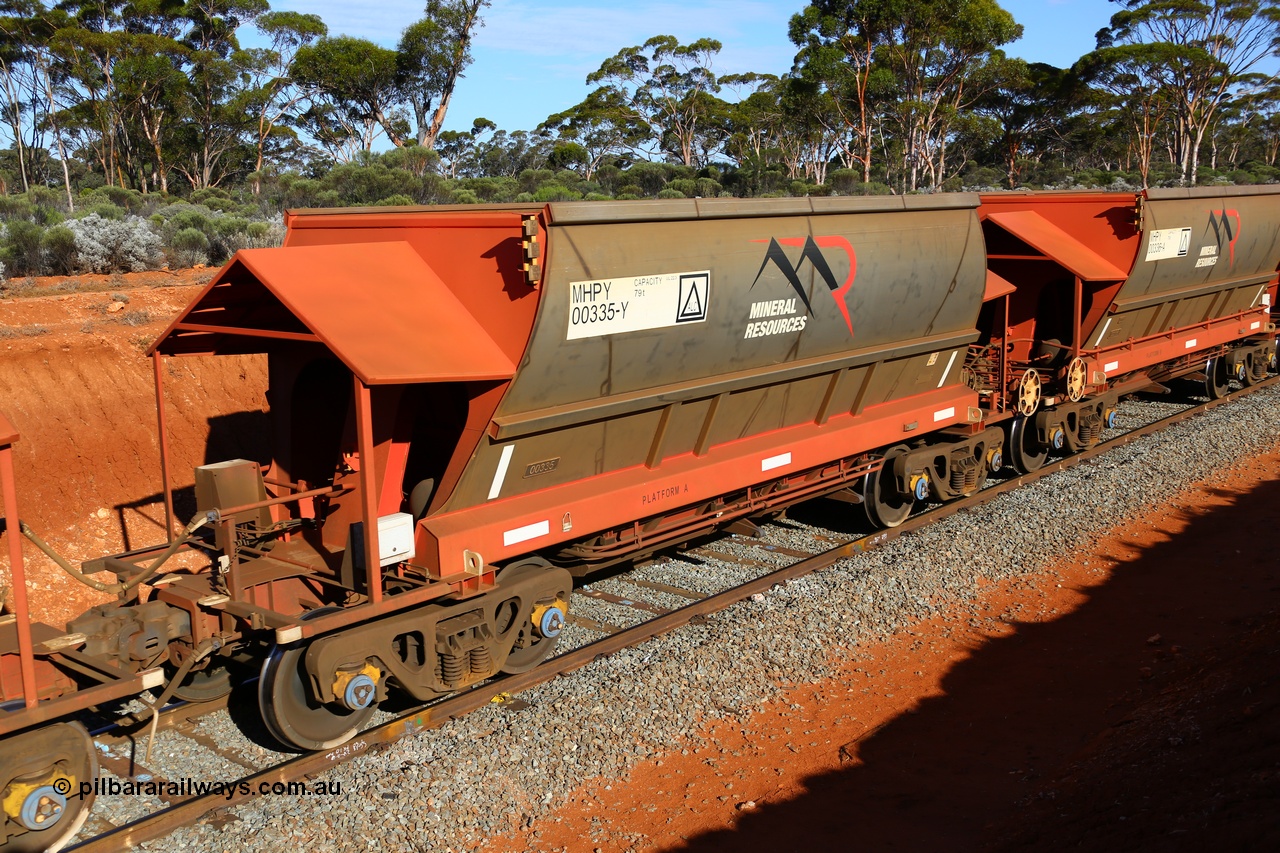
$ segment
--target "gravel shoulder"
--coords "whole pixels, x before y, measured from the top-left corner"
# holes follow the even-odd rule
[[[817,848],[912,851],[943,850],[1272,850],[1280,841],[1280,816],[1273,810],[1280,788],[1280,681],[1274,665],[1280,649],[1279,570],[1271,533],[1280,517],[1280,454],[1270,452],[1189,489],[1165,505],[1131,519],[1048,571],[981,585],[974,598],[855,652],[817,682],[785,688],[748,719],[717,718],[686,739],[686,748],[636,765],[624,783],[582,785],[560,808],[528,829],[490,840],[483,850],[640,850],[769,851]]]
[[[521,694],[522,703],[492,706],[318,776],[341,785],[341,797],[266,797],[144,846],[144,850],[288,850],[322,845],[329,850],[516,850],[783,849],[862,838],[867,849],[985,849],[1001,841],[1018,850],[1025,826],[1017,822],[1098,738],[1185,670],[1231,639],[1232,620],[1262,619],[1274,604],[1275,558],[1268,553],[1277,497],[1250,471],[1280,472],[1273,450],[1280,430],[1280,390],[1264,391],[833,567]],[[842,516],[817,503],[793,513],[789,528],[797,540],[841,533]],[[1197,563],[1177,564],[1196,534],[1210,542]],[[1244,460],[1240,481],[1223,479]],[[1210,492],[1186,492],[1203,481]]]

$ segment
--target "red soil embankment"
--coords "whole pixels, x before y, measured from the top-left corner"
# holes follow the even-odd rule
[[[153,370],[144,350],[199,291],[210,272],[194,270],[68,280],[37,280],[17,298],[0,300],[0,407],[21,435],[15,449],[19,511],[24,520],[72,563],[164,540],[164,520]],[[266,363],[261,356],[166,358],[164,370],[172,485],[177,489],[191,486],[193,466],[236,456],[262,459],[266,449],[265,416]],[[24,544],[33,614],[57,627],[104,597],[68,578],[29,543]],[[10,586],[6,547],[0,560],[0,587]],[[90,291],[60,293],[50,288],[69,285]],[[178,504],[190,512],[189,500]]]

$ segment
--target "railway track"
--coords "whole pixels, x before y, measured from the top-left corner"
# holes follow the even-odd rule
[[[226,780],[222,788],[208,793],[183,792],[167,797],[138,797],[109,821],[100,816],[90,817],[73,851],[117,850],[159,837],[205,816],[304,781],[329,768],[498,701],[518,705],[511,695],[572,671],[600,658],[700,619],[780,584],[833,564],[1051,474],[1080,465],[1104,453],[1251,392],[1278,384],[1277,376],[1222,400],[1182,407],[1166,403],[1130,404],[1123,415],[1148,422],[1110,439],[1087,452],[1054,461],[1035,473],[993,483],[975,496],[919,512],[900,527],[852,539],[806,531],[814,550],[777,544],[767,530],[760,536],[731,535],[696,545],[673,559],[656,560],[627,574],[596,581],[576,591],[560,653],[530,673],[494,680],[466,693],[396,714],[383,714],[378,723],[336,750],[293,757],[267,749],[265,732],[246,725],[247,710],[237,722],[249,732],[242,743],[229,743],[204,732],[201,715],[209,706],[175,708],[166,713],[159,728],[151,761],[145,755],[149,734],[135,721],[131,728],[100,733],[97,742],[104,778],[142,783],[172,781],[182,775]],[[233,709],[256,689],[250,683],[231,695]],[[204,757],[192,760],[197,746]]]

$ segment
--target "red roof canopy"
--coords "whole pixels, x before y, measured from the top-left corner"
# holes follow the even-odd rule
[[[166,354],[264,351],[254,340],[314,341],[325,345],[367,385],[503,379],[512,377],[516,366],[434,271],[406,242],[378,242],[241,250],[151,347]]]
[[[1129,274],[1064,230],[1035,211],[1008,211],[988,214],[987,218],[1035,249],[1053,260],[1084,281],[1110,280],[1115,281],[1126,279]]]

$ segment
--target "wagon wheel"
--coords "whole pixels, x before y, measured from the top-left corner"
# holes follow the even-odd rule
[[[376,708],[376,701],[358,710],[351,710],[338,702],[323,702],[313,695],[310,677],[304,665],[308,643],[297,642],[286,645],[274,645],[263,663],[259,683],[259,705],[264,723],[273,736],[283,744],[307,751],[330,749],[353,737],[371,716]],[[322,607],[301,616],[305,620],[341,610],[334,607]]]
[[[1083,398],[1086,389],[1087,369],[1083,360],[1076,356],[1069,364],[1066,375],[1067,393],[1070,401],[1077,402]]]
[[[1225,358],[1216,356],[1208,359],[1206,364],[1204,390],[1210,400],[1216,400],[1226,396],[1229,389],[1230,374]]]
[[[909,516],[914,504],[914,498],[911,494],[902,495],[897,491],[892,473],[895,461],[909,451],[905,445],[897,445],[884,453],[882,466],[864,476],[862,504],[868,520],[876,529],[891,528],[901,525]]]
[[[95,796],[95,784],[99,768],[93,741],[83,727],[76,723],[61,723],[25,733],[0,744],[0,796],[5,804],[0,819],[8,825],[0,826],[0,837],[9,836],[0,849],[4,853],[37,853],[60,850],[75,836],[88,818]]]
[[[1033,368],[1028,368],[1016,384],[1015,401],[1017,412],[1025,417],[1029,417],[1034,414],[1040,403],[1042,383],[1038,374]]]
[[[1015,418],[1009,428],[1008,440],[1006,442],[1010,465],[1020,474],[1032,473],[1042,467],[1048,456],[1048,448],[1041,445],[1036,435],[1036,431],[1030,419],[1020,416]]]
[[[530,616],[517,626],[513,625],[519,614],[522,602],[514,598],[499,605],[497,617],[499,635],[503,636],[514,627],[517,633],[512,650],[500,668],[503,673],[516,674],[529,671],[546,659],[553,651],[564,626],[572,583],[571,577],[563,570],[554,568],[547,561],[535,557],[510,565],[503,570],[499,579],[500,583],[509,583],[533,576],[557,573],[563,575],[555,592],[540,596],[535,603]]]

